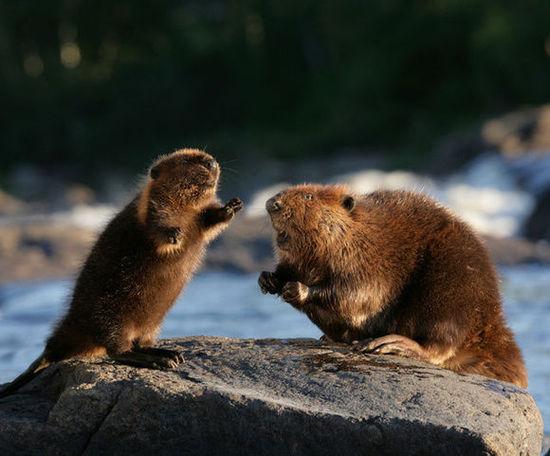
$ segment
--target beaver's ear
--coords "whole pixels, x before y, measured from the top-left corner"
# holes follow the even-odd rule
[[[343,199],[342,202],[342,206],[349,212],[351,212],[354,208],[356,203],[354,197],[350,195],[346,195]]]
[[[158,178],[158,177],[160,173],[159,165],[152,167],[150,171],[150,176],[153,180]]]

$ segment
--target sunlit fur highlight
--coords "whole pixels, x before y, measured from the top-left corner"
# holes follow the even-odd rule
[[[226,227],[242,203],[238,202],[229,210],[217,201],[216,191],[220,174],[219,166],[210,154],[194,149],[185,149],[161,157],[154,162],[144,185],[136,197],[114,217],[96,241],[77,279],[69,308],[48,339],[44,353],[27,370],[0,393],[0,397],[10,394],[51,363],[72,357],[87,358],[106,354],[114,356],[130,352],[136,347],[149,347],[154,343],[163,319],[200,264],[207,244]]]
[[[269,212],[276,235],[275,252],[279,263],[264,291],[276,292],[309,317],[331,340],[348,343],[395,334],[404,336],[411,341],[393,347],[410,355],[459,372],[475,373],[527,386],[527,375],[521,354],[504,319],[496,273],[482,242],[468,226],[435,201],[424,195],[402,191],[380,191],[367,195],[354,195],[344,186],[304,185],[289,188],[276,196],[281,209]],[[356,205],[349,211],[343,203],[348,196],[354,199]],[[306,293],[296,282],[308,288]],[[391,352],[389,344],[384,350]]]

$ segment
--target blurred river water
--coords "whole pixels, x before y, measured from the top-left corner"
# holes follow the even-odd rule
[[[258,289],[256,275],[206,272],[200,274],[193,280],[167,317],[161,334],[163,338],[193,335],[216,335],[245,338],[269,338],[318,337],[322,334],[306,317],[275,297],[262,295]],[[506,315],[522,349],[529,371],[530,391],[535,398],[545,420],[546,433],[550,431],[550,341],[548,334],[550,323],[550,267],[530,265],[500,268]],[[46,338],[55,322],[62,314],[71,290],[72,282],[68,280],[53,280],[49,281],[12,283],[0,287],[0,383],[8,381],[24,370],[41,352]]]

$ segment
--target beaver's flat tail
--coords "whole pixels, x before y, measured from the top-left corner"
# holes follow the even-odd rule
[[[34,362],[33,361],[30,365],[24,372],[0,390],[0,398],[8,396],[16,392],[20,388],[24,385],[29,382],[35,377],[44,369],[50,365],[51,363],[46,357],[43,352]]]

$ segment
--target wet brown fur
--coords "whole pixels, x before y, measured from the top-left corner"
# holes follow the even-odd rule
[[[108,224],[93,247],[77,279],[68,310],[49,338],[39,364],[41,369],[53,362],[73,357],[92,357],[107,354],[112,357],[131,352],[137,348],[152,347],[160,326],[166,314],[199,265],[207,243],[223,230],[242,205],[237,198],[224,206],[220,205],[215,197],[219,175],[219,166],[211,156],[199,150],[184,149],[158,159],[151,168],[148,179],[140,193]],[[26,372],[6,389],[11,391],[29,379]],[[36,373],[37,369],[30,369],[30,373]]]
[[[514,383],[523,387],[527,387],[527,375],[520,351],[504,319],[495,269],[482,242],[470,227],[437,203],[424,195],[402,191],[380,191],[364,196],[354,196],[343,186],[302,185],[292,187],[269,200],[267,204],[277,236],[276,249],[279,263],[274,273],[263,272],[259,282],[264,292],[276,293],[304,313],[331,339],[337,342],[365,341],[361,344],[369,352],[397,354],[419,358],[458,372],[474,373]]]

